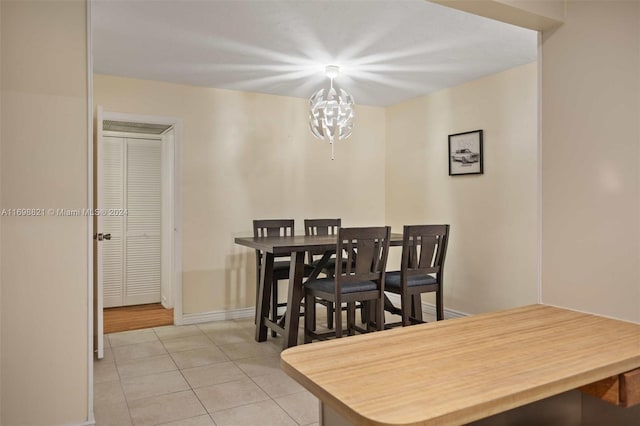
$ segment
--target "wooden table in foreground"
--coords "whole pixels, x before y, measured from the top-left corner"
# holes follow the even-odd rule
[[[543,305],[533,305],[503,311],[349,337],[292,348],[281,353],[282,369],[320,399],[325,424],[392,425],[461,425],[575,389],[585,385],[640,368],[640,325]],[[327,412],[341,419],[326,420]]]
[[[267,340],[267,327],[284,336],[283,348],[287,348],[297,345],[299,318],[305,255],[310,250],[326,252],[309,279],[317,277],[326,261],[336,249],[337,241],[337,235],[328,236],[310,236],[264,237],[260,238],[250,237],[238,237],[233,241],[237,244],[263,251],[265,254],[264,265],[260,279],[260,286],[256,310],[256,341],[261,342]],[[287,298],[287,309],[283,323],[277,324],[273,323],[268,317],[270,304],[271,283],[265,281],[265,274],[269,272],[273,266],[274,255],[291,255],[290,275]],[[391,233],[390,246],[402,246],[403,234]]]

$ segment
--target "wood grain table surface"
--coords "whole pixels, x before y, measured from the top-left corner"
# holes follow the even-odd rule
[[[354,424],[373,425],[460,425],[539,400],[618,374],[640,367],[640,325],[544,305],[532,305],[497,312],[395,329],[300,346],[283,351],[281,355],[282,368],[322,401]]]

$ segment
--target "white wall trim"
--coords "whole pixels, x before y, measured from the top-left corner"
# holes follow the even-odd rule
[[[72,424],[71,426],[90,426],[95,425],[95,420],[89,420],[84,422],[76,424]]]
[[[227,310],[220,310],[198,313],[184,314],[182,317],[182,324],[186,325],[237,319],[254,318],[255,314],[255,307],[242,308]],[[451,309],[445,309],[445,319],[462,318],[471,314]],[[436,316],[436,307],[432,304],[422,302],[422,309],[424,314],[434,317]],[[400,296],[395,294],[387,294],[392,303],[400,305]]]
[[[94,297],[93,288],[94,284],[93,267],[94,256],[93,255],[93,217],[87,216],[87,223],[87,304],[87,376],[87,421],[81,424],[82,426],[87,425],[94,425],[95,421],[93,401],[94,398],[93,387],[94,331],[93,314]],[[87,77],[87,199],[87,208],[93,208],[93,133],[93,66],[92,43],[92,21],[91,14],[92,0],[86,0],[86,31]]]
[[[250,307],[248,308],[242,308],[227,310],[212,311],[200,313],[184,314],[182,317],[182,324],[186,325],[189,324],[195,324],[216,321],[230,320],[234,319],[255,318],[255,307]]]
[[[451,319],[465,317],[471,314],[451,309],[445,308],[444,311],[444,319]],[[422,308],[423,314],[436,318],[436,306],[432,304],[422,301]],[[392,303],[397,306],[400,306],[400,295],[392,293],[386,293],[387,296]]]

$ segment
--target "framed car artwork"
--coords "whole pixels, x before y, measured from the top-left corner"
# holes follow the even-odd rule
[[[467,132],[449,135],[448,137],[449,153],[449,175],[452,176],[456,175],[483,174],[483,130],[475,130]]]

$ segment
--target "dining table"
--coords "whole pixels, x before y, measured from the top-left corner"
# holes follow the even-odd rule
[[[284,337],[283,344],[284,349],[298,345],[298,331],[302,297],[302,289],[304,277],[304,262],[306,254],[311,251],[324,253],[307,279],[312,280],[318,277],[322,270],[336,250],[337,242],[337,235],[301,235],[299,236],[236,237],[234,243],[261,251],[264,257],[260,274],[257,305],[256,310],[256,326],[255,341],[262,342],[267,339],[268,329],[275,331]],[[268,318],[270,306],[271,285],[277,285],[266,278],[272,275],[274,262],[274,257],[290,256],[290,272],[287,295],[287,309],[281,320],[276,323]],[[401,246],[403,241],[403,235],[399,233],[391,233],[390,240],[390,246]]]
[[[320,400],[320,425],[331,426],[364,425],[451,426],[471,423],[475,425],[543,425],[547,426],[640,425],[640,324],[623,321],[552,306],[537,304],[319,342],[288,349],[281,353],[281,368]]]

